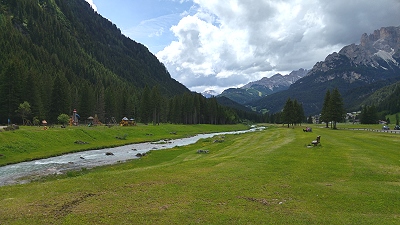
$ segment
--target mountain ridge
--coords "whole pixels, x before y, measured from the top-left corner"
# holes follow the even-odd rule
[[[283,107],[285,101],[289,98],[296,99],[302,103],[306,114],[319,114],[322,107],[323,97],[326,91],[337,87],[343,96],[346,110],[358,110],[365,99],[377,90],[400,80],[400,67],[398,62],[400,62],[400,26],[398,27],[383,27],[374,31],[371,35],[363,34],[359,45],[353,44],[343,47],[339,52],[335,52],[327,56],[324,61],[316,63],[306,76],[297,81],[287,90],[267,96],[249,104],[259,110],[266,109],[272,112],[279,112]]]
[[[289,86],[294,83],[299,79],[303,77],[307,74],[308,70],[302,68],[296,71],[293,71],[289,74],[285,75],[281,75],[280,73],[274,75],[270,77],[265,77],[257,81],[254,81],[247,84],[240,88],[245,89],[250,88],[254,85],[262,85],[268,87],[272,92],[275,87],[284,86]]]
[[[219,95],[216,97],[226,97],[240,104],[246,105],[248,103],[260,99],[265,96],[281,91],[286,90],[294,83],[299,79],[303,77],[307,74],[308,70],[304,69],[300,69],[296,71],[293,71],[287,75],[276,74],[270,77],[265,77],[259,80],[251,82],[239,88],[230,88],[225,90]]]

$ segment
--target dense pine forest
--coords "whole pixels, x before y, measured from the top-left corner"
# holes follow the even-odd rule
[[[59,114],[71,114],[73,109],[77,109],[82,119],[96,115],[102,123],[107,123],[113,118],[119,119],[125,117],[134,118],[143,123],[152,123],[166,122],[192,124],[197,123],[206,123],[219,124],[234,123],[247,118],[259,120],[259,116],[251,113],[246,113],[219,105],[215,99],[206,99],[197,93],[192,93],[183,85],[172,78],[162,63],[144,46],[124,36],[116,26],[98,14],[83,0],[0,0],[0,124],[6,124],[9,118],[13,123],[22,123],[22,117],[17,113],[19,105],[27,101],[32,109],[27,119],[46,120],[55,124]]]

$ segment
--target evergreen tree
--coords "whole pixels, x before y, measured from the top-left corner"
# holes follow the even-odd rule
[[[282,112],[282,116],[283,124],[287,124],[288,128],[290,125],[291,124],[293,124],[295,120],[295,108],[293,104],[293,102],[289,97],[286,102]]]
[[[332,93],[329,103],[330,104],[329,109],[330,109],[331,119],[333,123],[333,129],[337,129],[337,125],[336,127],[337,122],[339,122],[343,121],[345,113],[345,110],[343,106],[343,100],[338,89],[336,88],[335,88]]]
[[[360,116],[360,123],[363,124],[376,124],[378,121],[378,115],[376,107],[373,105],[371,106],[364,106],[362,109]]]
[[[154,86],[151,91],[151,92],[150,96],[152,117],[153,125],[159,124],[160,122],[161,104],[161,94],[160,96],[159,90],[157,86]]]
[[[204,97],[199,94],[196,94],[194,97],[194,102],[193,119],[193,123],[196,124],[200,122],[201,107],[200,106],[201,102],[200,104],[201,98]]]
[[[331,120],[332,122],[332,117],[330,109],[330,90],[327,90],[325,96],[321,113],[320,120],[326,123],[326,128],[328,128],[328,125]]]
[[[14,58],[8,65],[2,75],[0,73],[0,107],[0,121],[6,121],[9,119],[12,121],[17,121],[18,119],[15,114],[15,110],[17,110],[22,98],[22,89],[21,85],[23,81],[22,76],[21,78],[22,73],[22,69],[23,65],[19,60]]]
[[[360,114],[360,123],[363,124],[368,124],[369,120],[368,119],[368,108],[367,106],[363,106]]]
[[[140,120],[141,122],[146,124],[150,122],[152,113],[151,101],[150,94],[150,90],[148,86],[145,86],[145,87],[142,92],[140,103]]]
[[[112,118],[115,118],[117,115],[116,108],[117,108],[116,104],[117,104],[115,92],[115,90],[111,88],[113,87],[107,87],[105,90],[105,122],[108,123],[112,122]]]
[[[59,73],[55,78],[53,85],[52,92],[51,104],[50,115],[50,121],[55,122],[57,121],[58,114],[59,115],[63,113],[67,113],[71,111],[71,100],[70,87],[68,81],[62,73]]]
[[[79,107],[76,108],[79,109],[79,115],[84,119],[88,118],[90,116],[94,116],[95,107],[96,99],[94,91],[90,85],[89,83],[85,82],[81,84],[79,93],[80,98],[80,102]]]
[[[183,96],[183,107],[184,123],[187,124],[193,124],[192,118],[193,116],[194,101],[193,94],[189,93],[184,93]]]
[[[46,114],[42,96],[41,92],[44,92],[44,87],[41,87],[40,82],[38,79],[41,76],[35,71],[31,70],[28,75],[28,77],[25,84],[23,85],[27,88],[24,89],[24,95],[27,101],[30,103],[33,115],[38,117],[41,118],[45,118]]]
[[[297,100],[296,99],[292,100],[289,98],[288,98],[282,111],[282,119],[283,124],[288,124],[288,128],[290,125],[290,124],[294,126],[294,125],[301,124],[303,121],[305,117],[304,114],[304,110],[302,104],[299,104]]]
[[[103,85],[100,81],[97,85],[96,90],[96,99],[95,116],[96,114],[99,120],[104,122],[105,118],[105,90]]]
[[[295,115],[294,123],[297,125],[297,124],[301,124],[304,120],[305,116],[304,114],[304,110],[302,104],[299,104],[297,100],[295,99],[293,102],[293,104]]]
[[[182,123],[182,113],[181,106],[182,104],[180,96],[175,96],[174,98],[170,100],[169,109],[169,115],[168,117],[170,122],[180,124],[178,123]]]
[[[311,115],[310,115],[307,120],[308,125],[309,124],[313,124],[313,120]]]
[[[217,101],[215,97],[213,97],[207,100],[208,116],[209,120],[205,123],[213,124],[217,124],[218,122],[218,105]]]

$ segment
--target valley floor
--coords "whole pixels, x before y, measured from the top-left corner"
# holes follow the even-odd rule
[[[400,135],[396,134],[346,130],[333,130],[313,126],[313,132],[303,132],[301,127],[291,128],[270,126],[267,130],[254,133],[221,136],[210,139],[203,139],[193,145],[160,151],[155,151],[140,159],[126,163],[89,170],[75,171],[62,176],[49,177],[30,184],[0,187],[0,215],[4,224],[188,224],[322,224],[400,224],[400,188],[400,156],[399,151]],[[322,143],[316,147],[307,147],[320,134]],[[196,153],[200,150],[208,150],[208,153]]]

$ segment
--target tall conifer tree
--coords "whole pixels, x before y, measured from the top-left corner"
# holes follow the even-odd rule
[[[287,124],[288,127],[291,126],[289,125],[294,123],[295,108],[294,110],[293,101],[289,98],[288,98],[283,109],[282,120],[283,118],[283,124]]]
[[[60,74],[57,74],[53,84],[52,93],[51,103],[50,114],[51,118],[50,119],[51,122],[56,122],[57,120],[58,115],[63,114],[63,113],[68,114],[71,110],[71,99],[70,86],[67,79],[65,77],[62,73],[58,73]]]
[[[337,125],[336,127],[337,122],[341,122],[343,119],[345,114],[345,110],[343,106],[343,100],[338,89],[336,87],[332,92],[332,94],[330,100],[330,107],[333,125],[333,129],[337,129]]]
[[[326,123],[326,128],[328,128],[328,125],[331,120],[332,122],[332,118],[330,112],[330,104],[329,106],[330,100],[330,90],[327,90],[325,96],[321,113],[320,120]]]
[[[140,103],[140,118],[141,122],[146,124],[150,122],[151,118],[152,109],[151,105],[150,90],[148,86],[145,86],[145,87],[142,92]]]

